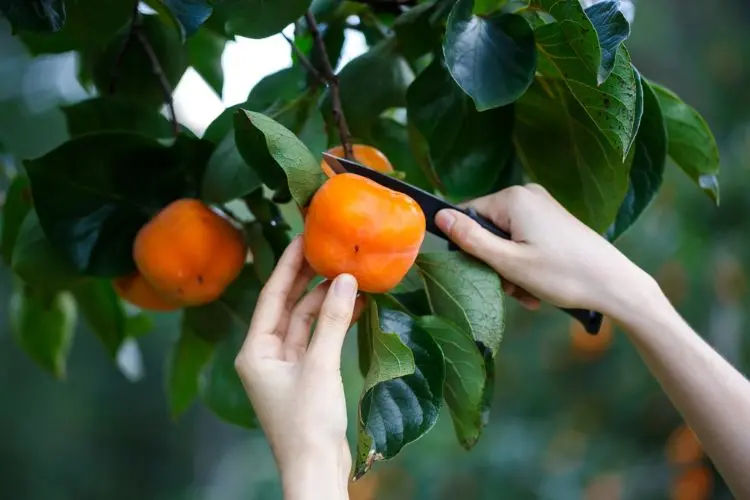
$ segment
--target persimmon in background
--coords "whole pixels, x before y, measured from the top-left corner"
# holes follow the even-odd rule
[[[378,149],[372,146],[361,144],[353,144],[352,149],[354,160],[372,169],[382,173],[390,173],[395,171],[388,158]],[[339,145],[332,148],[327,151],[331,155],[339,157],[345,157],[345,152],[343,146]],[[324,159],[321,163],[321,169],[325,172],[328,177],[332,177],[336,175]]]
[[[366,178],[353,174],[346,173],[336,175],[324,183],[314,196],[308,208],[303,233],[305,257],[312,268],[319,274],[330,279],[342,273],[350,273],[357,279],[360,291],[376,293],[386,292],[400,282],[414,263],[425,235],[426,219],[419,205],[410,197],[382,186]]]
[[[600,331],[596,335],[592,335],[585,331],[581,323],[575,320],[571,321],[569,329],[571,341],[571,346],[576,356],[588,360],[601,356],[609,349],[613,340],[613,329],[611,319],[604,317]]]
[[[133,252],[135,262],[141,274],[166,299],[192,306],[208,303],[218,298],[229,284],[238,276],[246,260],[247,248],[242,234],[230,221],[218,214],[200,200],[187,198],[172,202],[141,228],[135,240]]]
[[[698,465],[689,467],[679,472],[673,477],[670,488],[670,500],[706,500],[710,499],[713,488],[713,475],[709,468],[703,465]]]
[[[113,286],[118,296],[130,303],[143,309],[154,311],[173,311],[180,307],[179,303],[170,301],[163,297],[140,273],[137,272],[132,274],[114,279]]]
[[[699,461],[703,458],[704,454],[701,444],[694,432],[688,425],[682,424],[674,430],[667,440],[666,451],[667,459],[670,464],[677,465],[686,465],[693,464]]]

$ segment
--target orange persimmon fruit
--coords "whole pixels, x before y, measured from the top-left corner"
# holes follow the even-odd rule
[[[171,311],[179,308],[182,304],[168,300],[164,297],[138,272],[116,278],[112,282],[116,293],[124,300],[142,309],[154,311]]]
[[[308,263],[319,275],[331,279],[342,273],[351,274],[357,279],[360,291],[375,293],[384,293],[399,283],[414,263],[425,236],[426,218],[420,207],[412,198],[380,185],[373,181],[355,174],[345,173],[334,176],[325,182],[314,195],[308,208],[303,231],[304,254]]]
[[[394,169],[388,158],[379,150],[373,146],[362,144],[352,144],[353,159],[358,162],[372,169],[382,173],[393,173]],[[343,146],[339,145],[332,148],[327,151],[331,155],[339,157],[344,157],[345,153]],[[323,159],[321,162],[321,168],[329,178],[335,176],[335,173]]]
[[[217,299],[231,282],[239,275],[246,261],[247,247],[242,234],[231,222],[211,209],[208,205],[197,199],[186,198],[174,201],[163,209],[139,230],[134,243],[133,256],[138,270],[151,285],[165,298],[189,306],[204,304]]]

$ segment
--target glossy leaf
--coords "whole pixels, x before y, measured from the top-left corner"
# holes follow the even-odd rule
[[[502,166],[506,163],[512,151],[512,136],[514,125],[513,108],[509,106],[478,112],[470,100],[455,83],[448,72],[439,60],[434,60],[418,77],[410,87],[407,96],[408,119],[418,130],[428,144],[430,163],[440,183],[439,187],[449,195],[459,197],[471,197],[486,194],[500,174]]]
[[[598,232],[603,232],[612,224],[628,189],[632,151],[629,158],[623,161],[619,150],[612,147],[564,85],[547,81],[536,83],[516,105],[517,117],[515,139],[519,158],[530,177],[548,189],[553,196],[575,216]],[[544,138],[544,148],[539,147],[540,136]]]
[[[540,71],[544,76],[562,78],[576,99],[606,139],[618,152],[621,158],[626,158],[632,141],[637,97],[637,80],[627,50],[621,45],[617,51],[614,68],[608,79],[599,86],[596,76],[577,54],[575,44],[565,37],[565,24],[559,23],[544,24],[535,30],[539,51],[549,64],[546,70]]]
[[[276,256],[273,248],[266,238],[264,232],[264,225],[256,220],[245,226],[248,243],[252,257],[252,265],[259,280],[263,283],[267,281],[275,268],[276,264]]]
[[[210,1],[204,0],[160,0],[169,8],[184,28],[187,36],[195,34],[212,13],[213,9]]]
[[[203,78],[216,93],[220,98],[223,94],[224,76],[222,64],[222,56],[227,40],[222,36],[205,28],[196,31],[187,41],[188,59],[189,64]]]
[[[436,10],[436,4],[432,2],[425,2],[414,6],[396,18],[393,24],[393,29],[398,40],[400,52],[408,58],[417,58],[427,53],[435,51],[440,45],[441,31],[438,25],[430,21]]]
[[[419,254],[416,262],[417,268],[423,279],[433,313],[446,319],[471,335],[474,340],[490,349],[493,355],[497,353],[504,332],[505,322],[504,297],[499,276],[486,265],[462,252],[431,252]]]
[[[596,3],[585,9],[585,13],[590,20],[597,32],[601,53],[601,61],[597,76],[599,84],[603,83],[609,76],[614,68],[617,51],[619,47],[630,35],[630,24],[623,14],[619,9],[619,1],[608,0]]]
[[[668,154],[681,169],[707,194],[718,204],[720,197],[718,176],[720,163],[720,156],[714,136],[704,118],[691,106],[682,101],[679,96],[670,90],[654,82],[649,82],[659,101],[666,126],[668,141]]]
[[[371,357],[359,408],[358,441],[354,474],[357,478],[367,473],[375,461],[392,459],[406,445],[422,436],[433,427],[438,418],[443,392],[445,373],[444,361],[440,349],[431,336],[415,323],[412,317],[400,310],[396,304],[380,296],[371,302],[369,336]]]
[[[100,340],[111,356],[115,357],[127,335],[127,317],[124,306],[114,289],[110,280],[93,279],[77,285],[71,290],[78,304],[80,312],[91,330]]]
[[[235,113],[235,138],[238,149],[247,164],[253,168],[265,185],[272,189],[277,189],[284,183],[288,183],[291,194],[300,206],[306,206],[310,198],[326,178],[314,156],[292,132],[267,116],[256,112],[240,110]]]
[[[28,177],[23,174],[19,174],[13,179],[5,194],[5,198],[1,213],[2,221],[0,232],[0,251],[3,261],[7,265],[11,265],[13,252],[20,229],[23,222],[32,207],[31,192]]]
[[[433,190],[427,177],[415,160],[409,142],[408,131],[406,126],[392,119],[383,117],[376,121],[372,128],[371,139],[371,144],[379,150],[389,159],[395,170],[405,174],[405,181],[426,190]]]
[[[157,111],[117,95],[96,97],[71,105],[60,107],[65,116],[68,132],[71,137],[76,137],[88,133],[106,131],[123,131],[136,132],[154,138],[170,138],[173,134],[169,120]]]
[[[194,334],[184,324],[179,338],[175,343],[168,358],[166,373],[166,390],[171,414],[174,419],[186,411],[198,396],[199,382],[201,371],[210,359],[214,346]]]
[[[179,197],[197,195],[197,183],[201,177],[205,158],[205,144],[198,140],[182,137],[170,147],[142,135],[129,132],[105,132],[85,135],[70,140],[42,157],[25,162],[41,226],[52,244],[70,260],[76,269],[101,277],[121,276],[135,270],[132,258],[132,243],[139,228],[158,210]]]
[[[446,64],[452,76],[464,92],[472,98],[478,111],[482,111],[507,105],[518,99],[532,83],[536,69],[536,50],[534,44],[534,35],[530,26],[521,16],[513,14],[501,14],[488,17],[480,17],[472,14],[473,0],[458,0],[454,6],[448,19],[443,50]]]
[[[0,13],[4,15],[10,22],[15,34],[20,30],[30,31],[49,32],[54,33],[62,29],[66,20],[66,6],[64,0],[2,0],[0,3]]]
[[[45,235],[35,211],[31,210],[25,218],[19,229],[11,260],[11,270],[30,286],[40,289],[57,290],[68,288],[84,279],[83,275],[78,272],[60,250],[51,243]]]
[[[310,0],[276,0],[272,1],[262,0],[224,0],[216,4],[216,9],[227,19],[226,28],[229,33],[249,38],[259,39],[268,37],[281,31],[287,26],[303,15],[310,4]]]
[[[261,187],[261,182],[257,175],[244,161],[237,148],[235,141],[235,134],[229,132],[216,148],[208,162],[204,176],[201,193],[202,199],[214,203],[224,203],[240,198]]]
[[[614,223],[607,232],[607,237],[612,241],[620,237],[638,218],[648,206],[661,187],[667,155],[667,133],[659,101],[649,83],[645,79],[642,83],[643,95],[643,114],[635,141],[633,160],[629,176],[629,188]]]
[[[11,330],[19,346],[39,365],[58,379],[65,379],[67,371],[67,359],[74,335],[77,318],[77,310],[75,301],[69,292],[52,292],[39,290],[23,284],[12,294],[9,305],[9,317]]]

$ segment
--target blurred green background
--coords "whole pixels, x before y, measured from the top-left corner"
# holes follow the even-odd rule
[[[534,315],[514,306],[508,313],[505,339],[497,361],[497,390],[491,420],[477,446],[469,453],[458,447],[447,413],[427,436],[406,448],[396,460],[378,466],[352,489],[352,499],[668,499],[732,499],[723,482],[686,434],[673,434],[683,423],[622,333],[606,330],[599,338],[588,337],[572,329],[568,317],[549,307]],[[59,383],[34,365],[12,340],[6,318],[12,276],[0,267],[0,446],[0,499],[47,500],[87,499],[238,500],[281,498],[277,473],[261,431],[249,432],[224,424],[197,406],[176,422],[170,420],[163,389],[164,352],[178,336],[176,319],[168,314],[155,316],[156,331],[140,340],[118,366],[112,366],[98,340],[86,330],[76,334],[67,380]],[[745,0],[687,1],[683,0],[635,1],[635,20],[629,45],[636,65],[647,77],[665,84],[704,114],[722,148],[721,205],[718,209],[671,164],[662,192],[637,225],[618,243],[625,253],[657,278],[682,314],[716,349],[743,372],[750,366],[750,336],[746,334],[748,303],[745,271],[750,264],[750,4]],[[68,54],[32,60],[0,19],[0,193],[7,184],[3,171],[15,168],[8,152],[19,157],[37,156],[65,140],[65,124],[56,106],[85,98],[75,79],[75,62]],[[354,336],[350,336],[343,367],[352,421],[362,381],[356,363]],[[193,126],[199,131],[211,120],[197,117]],[[259,48],[248,57],[266,58]],[[259,64],[285,66],[283,60]]]

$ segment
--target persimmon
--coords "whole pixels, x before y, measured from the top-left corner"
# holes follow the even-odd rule
[[[133,254],[137,268],[146,280],[165,298],[189,306],[204,304],[217,299],[228,285],[239,275],[246,261],[247,247],[241,232],[228,220],[197,199],[186,198],[174,201],[163,209],[139,230],[134,243]]]
[[[373,146],[362,144],[352,144],[352,151],[354,160],[372,169],[382,173],[390,173],[395,171],[388,158],[379,150]],[[344,157],[345,153],[343,146],[339,145],[332,148],[327,151],[330,154],[339,157]],[[324,159],[321,163],[321,168],[329,178],[336,175]]]
[[[130,303],[143,309],[155,311],[171,311],[179,308],[181,304],[165,299],[140,273],[137,272],[117,278],[113,280],[113,285],[116,292],[120,297]]]
[[[595,336],[586,332],[581,323],[575,320],[571,320],[569,329],[570,333],[572,347],[577,356],[589,360],[597,357],[603,354],[612,345],[613,338],[612,324],[608,317],[604,317],[600,330]]]
[[[697,462],[703,458],[703,449],[701,444],[693,430],[687,424],[682,424],[675,429],[670,435],[667,442],[666,451],[668,462],[673,464],[684,465]]]
[[[342,273],[351,274],[357,279],[361,292],[385,293],[401,281],[415,261],[426,232],[426,218],[419,205],[411,198],[368,179],[354,174],[345,173],[334,176],[324,183],[314,195],[308,208],[303,234],[305,257],[312,268],[320,275],[330,279]]]
[[[709,468],[703,465],[698,465],[679,472],[672,480],[670,487],[670,500],[706,500],[710,498],[713,488],[713,475]]]

